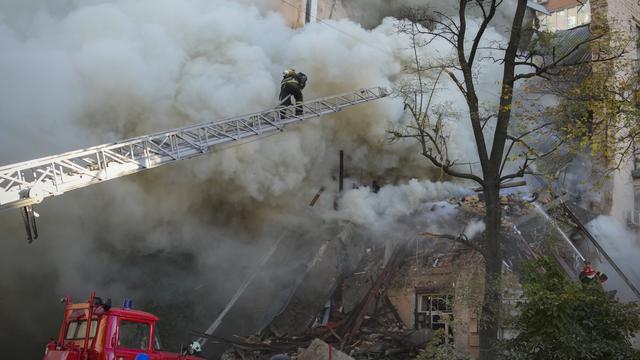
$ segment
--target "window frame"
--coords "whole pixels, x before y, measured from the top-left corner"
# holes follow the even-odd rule
[[[87,319],[75,319],[67,322],[65,331],[64,340],[67,341],[81,340],[85,338],[86,333],[86,329]],[[89,334],[89,339],[93,339],[96,335],[98,330],[98,324],[99,318],[96,316],[94,316],[91,321],[91,328]],[[69,332],[73,323],[75,326],[74,333],[74,337],[69,337]],[[85,326],[81,326],[82,323]]]
[[[418,303],[416,309],[416,322],[419,315],[423,313],[426,318],[426,327],[433,329],[442,328],[446,328],[447,321],[453,318],[454,305],[453,307],[454,295],[447,293],[417,293]],[[445,304],[444,308],[439,308],[435,305],[440,302],[441,299]],[[434,328],[436,324],[441,326]],[[433,320],[437,317],[437,321]],[[426,301],[428,304],[424,305]]]

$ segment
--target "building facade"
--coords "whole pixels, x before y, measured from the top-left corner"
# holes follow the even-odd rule
[[[629,41],[626,53],[619,63],[628,63],[640,61],[640,2],[633,0],[536,0],[539,4],[545,7],[549,13],[545,14],[539,13],[538,18],[541,29],[553,32],[573,29],[588,24],[592,33],[596,34],[609,31],[616,31],[637,41]],[[613,177],[611,190],[605,194],[605,204],[601,208],[619,220],[636,229],[640,228],[640,146],[635,145],[634,154]]]
[[[454,344],[457,350],[475,359],[479,357],[479,309],[481,303],[484,280],[483,261],[480,254],[468,249],[459,249],[451,253],[439,254],[428,251],[418,253],[407,259],[387,288],[387,294],[406,328],[417,329],[443,330]]]
[[[346,13],[341,0],[282,0],[280,6],[279,11],[283,16],[288,25],[293,28],[297,28],[302,27],[306,24],[328,19],[338,19],[346,17]]]

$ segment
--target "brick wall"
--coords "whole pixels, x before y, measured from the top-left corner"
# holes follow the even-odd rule
[[[461,251],[441,257],[437,267],[433,267],[434,261],[434,253],[416,254],[419,260],[410,257],[394,277],[386,289],[388,297],[406,326],[410,329],[414,327],[416,303],[416,294],[453,294],[453,324],[454,342],[456,349],[475,359],[479,357],[479,344],[478,319],[475,309],[480,306],[483,298],[484,266],[482,257],[477,253],[469,251]]]

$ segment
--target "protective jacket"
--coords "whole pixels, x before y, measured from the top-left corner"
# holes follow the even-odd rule
[[[287,86],[293,86],[301,88],[299,89],[301,90],[305,88],[308,77],[303,73],[298,73],[296,74],[292,74],[284,76],[281,82],[281,89],[283,89]]]
[[[303,103],[303,97],[302,90],[306,86],[307,78],[306,74],[300,73],[295,74],[288,74],[284,76],[281,82],[281,90],[279,98],[283,106],[289,106],[294,104],[299,105]],[[298,106],[296,109],[296,115],[302,115],[303,111],[302,106]],[[295,100],[295,103],[292,103],[291,96],[293,96]]]

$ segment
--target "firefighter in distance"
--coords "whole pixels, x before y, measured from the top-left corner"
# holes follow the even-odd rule
[[[593,284],[600,285],[608,280],[608,276],[600,271],[596,271],[592,266],[590,261],[585,261],[583,269],[579,275],[580,281],[584,284]]]

